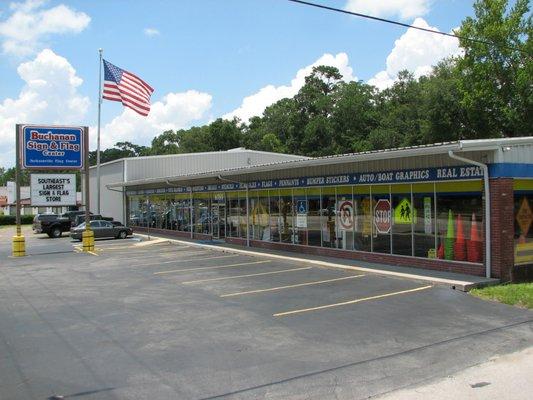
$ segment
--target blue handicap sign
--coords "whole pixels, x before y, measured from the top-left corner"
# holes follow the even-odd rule
[[[307,200],[297,200],[297,214],[307,214]]]
[[[22,126],[21,141],[22,168],[47,169],[81,169],[83,166],[83,154],[84,148],[83,127],[32,126]]]

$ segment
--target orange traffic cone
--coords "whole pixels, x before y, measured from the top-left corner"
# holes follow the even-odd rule
[[[454,259],[457,261],[466,261],[466,244],[464,234],[463,224],[460,213],[457,217],[457,227],[456,240],[454,244]]]
[[[474,212],[472,215],[472,220],[470,234],[470,239],[467,245],[467,260],[470,262],[481,262],[481,250],[482,244],[480,240],[478,231],[476,218]]]

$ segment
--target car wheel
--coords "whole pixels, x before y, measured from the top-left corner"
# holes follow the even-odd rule
[[[51,237],[56,238],[57,238],[61,237],[62,233],[62,231],[57,227],[56,227],[52,229],[51,233]]]
[[[118,235],[118,238],[123,239],[125,239],[127,236],[127,232],[125,231],[120,231]]]

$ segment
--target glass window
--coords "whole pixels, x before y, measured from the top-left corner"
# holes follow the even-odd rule
[[[270,239],[270,231],[269,220],[270,222],[269,209],[270,206],[269,201],[269,195],[268,190],[260,190],[258,193],[258,211],[256,216],[259,230],[256,235],[258,240],[268,241],[272,239]]]
[[[261,240],[262,238],[265,225],[265,219],[268,216],[267,211],[264,207],[263,203],[259,202],[259,191],[249,191],[250,213],[250,230],[251,228],[250,239]],[[266,219],[266,223],[268,223],[268,219]]]
[[[515,180],[514,184],[515,188],[514,201],[514,215],[515,231],[514,240],[515,244],[514,255],[514,265],[522,265],[533,264],[533,226],[532,222],[533,216],[533,180]]]
[[[293,188],[294,205],[293,206],[295,215],[294,222],[295,244],[308,245],[307,233],[308,213],[308,204],[306,196],[306,189]]]
[[[371,252],[372,237],[371,239],[372,231],[372,207],[370,195],[370,185],[358,185],[353,188],[354,194],[354,203],[355,221],[354,226],[355,230],[354,237],[354,250]]]
[[[321,225],[320,221],[321,217],[321,188],[306,188],[308,209],[307,222],[307,244],[311,246],[321,246]]]
[[[392,220],[391,220],[390,187],[389,185],[372,185],[373,207],[373,251],[381,253],[390,253],[390,237]]]
[[[281,242],[290,243],[294,243],[293,218],[293,208],[292,189],[280,189],[279,205],[280,221],[280,234]]]
[[[239,237],[239,225],[240,209],[239,205],[238,192],[228,192],[226,196],[227,202],[227,216],[226,235],[230,237]]]
[[[336,219],[335,223],[336,229],[336,242],[337,248],[348,250],[354,250],[354,212],[352,190],[352,186],[338,186],[336,189]]]
[[[190,204],[190,194],[176,194],[174,197],[174,208],[175,222],[173,226],[175,226],[175,230],[186,232],[190,232],[190,211],[191,213]]]
[[[193,195],[194,217],[194,232],[204,234],[210,234],[210,215],[209,211],[210,207],[210,199],[209,194],[205,193],[198,193]]]
[[[322,242],[322,247],[336,247],[336,228],[335,224],[336,218],[336,192],[334,187],[324,187],[322,190],[322,201],[321,220]]]
[[[483,262],[483,236],[482,231],[483,227],[482,182],[477,180],[475,181],[468,181],[436,183],[437,207],[437,224],[438,240],[437,257],[449,260],[474,262],[479,263]]]
[[[394,254],[412,256],[412,225],[417,218],[417,216],[411,200],[411,184],[400,184],[398,185],[391,185],[392,203],[391,217],[392,223],[392,253]]]
[[[247,238],[247,223],[248,225],[247,218],[247,214],[246,195],[246,191],[240,191],[239,193],[238,191],[239,199],[239,236],[242,238]]]
[[[142,211],[143,211],[144,196],[129,196],[129,208],[128,221],[127,223],[131,226],[141,226]]]
[[[418,183],[412,185],[414,209],[416,216],[413,224],[414,232],[414,256],[419,257],[436,258],[435,233],[435,210],[434,187],[434,183]]]
[[[269,190],[270,218],[270,240],[276,242],[280,242],[280,230],[281,222],[279,202],[279,190],[275,189],[276,190]]]

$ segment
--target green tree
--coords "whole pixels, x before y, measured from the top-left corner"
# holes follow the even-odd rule
[[[532,80],[533,74],[533,27],[529,0],[517,0],[511,7],[508,0],[477,0],[474,4],[475,17],[469,17],[464,20],[458,32],[462,36],[495,43],[492,45],[460,39],[460,44],[464,51],[464,56],[459,59],[458,66],[461,75],[460,86],[462,97],[461,104],[466,114],[468,128],[476,138],[487,137],[516,136],[530,135],[533,130],[533,88]]]

